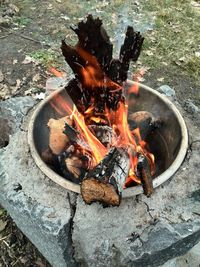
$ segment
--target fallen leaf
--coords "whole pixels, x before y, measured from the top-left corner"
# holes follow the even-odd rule
[[[13,65],[17,64],[18,62],[18,60],[16,59],[13,60]]]
[[[200,58],[200,52],[195,52],[195,56]]]
[[[24,61],[23,59],[22,64],[28,64],[33,63],[36,61],[31,57],[26,55]]]
[[[41,78],[40,74],[38,72],[37,74],[33,76],[32,81],[35,82],[39,81]]]
[[[45,97],[45,93],[41,93],[43,92],[39,93],[38,95],[38,92],[35,96],[34,94],[33,97],[35,99],[43,100]]]
[[[1,232],[6,228],[7,222],[8,221],[4,221],[0,220],[0,232]]]
[[[159,77],[161,78],[157,78],[157,81],[162,82],[164,79],[164,77]]]

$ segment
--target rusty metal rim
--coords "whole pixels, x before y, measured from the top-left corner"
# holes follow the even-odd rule
[[[185,157],[187,151],[188,143],[188,134],[186,126],[184,121],[180,113],[173,103],[166,97],[156,91],[145,85],[139,83],[139,86],[157,96],[172,110],[178,121],[180,125],[182,141],[181,142],[179,151],[174,161],[167,170],[158,176],[153,180],[153,187],[155,188],[163,183],[173,176],[178,169],[182,163]],[[50,101],[54,96],[60,93],[63,89],[63,88],[53,93],[40,103],[39,105],[35,107],[35,110],[30,120],[28,131],[28,142],[32,156],[38,166],[44,174],[56,183],[63,187],[76,193],[80,193],[80,186],[69,181],[65,179],[49,168],[47,164],[45,164],[38,153],[34,143],[33,134],[34,122],[37,115],[46,103]],[[123,191],[122,197],[125,198],[141,194],[143,191],[142,186],[135,186],[127,189]],[[128,81],[129,84],[134,82]]]

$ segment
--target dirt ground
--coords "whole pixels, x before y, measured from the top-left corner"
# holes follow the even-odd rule
[[[175,90],[178,101],[185,107],[185,102],[189,99],[196,107],[200,107],[200,37],[199,33],[200,15],[200,1],[178,1],[166,0],[161,2],[157,0],[149,1],[144,0],[140,1],[117,0],[113,1],[105,0],[101,1],[55,0],[42,1],[38,0],[0,0],[0,100],[3,101],[8,98],[17,96],[30,95],[34,96],[38,93],[45,92],[46,79],[52,75],[48,71],[51,65],[71,76],[71,71],[64,61],[60,51],[61,40],[65,38],[68,43],[74,44],[76,39],[69,27],[80,21],[88,14],[92,14],[103,19],[104,25],[114,44],[115,54],[119,54],[119,47],[123,40],[126,27],[130,25],[142,32],[145,37],[143,51],[139,60],[136,64],[131,64],[130,79],[133,72],[145,66],[147,70],[142,80],[143,83],[156,89],[160,86],[166,84]],[[5,211],[1,208],[0,219],[0,266],[50,266],[16,227]],[[193,111],[190,115],[199,126],[200,124]]]

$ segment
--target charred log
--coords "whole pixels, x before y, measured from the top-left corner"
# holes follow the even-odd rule
[[[109,152],[105,158],[92,170],[88,173],[86,178],[82,181],[81,186],[81,192],[83,199],[87,204],[91,204],[93,202],[98,202],[102,203],[106,206],[119,206],[121,199],[122,192],[124,183],[126,178],[128,174],[130,162],[129,161],[129,156],[127,152],[127,149],[123,148],[111,148]]]
[[[73,182],[78,184],[81,182],[87,171],[89,166],[89,158],[86,156],[80,153],[77,153],[77,150],[72,144],[67,150],[59,155],[58,158],[60,169],[61,172],[64,177],[69,180]]]
[[[145,111],[139,111],[129,115],[128,120],[130,127],[131,130],[138,128],[140,129],[140,133],[142,140],[145,140],[148,136],[149,134],[162,126],[163,124],[162,120],[160,118],[156,118],[152,113]]]
[[[139,57],[144,39],[145,38],[141,36],[140,32],[135,32],[133,28],[134,27],[128,26],[124,43],[121,47],[119,60],[113,60],[111,63],[109,71],[109,76],[112,80],[117,82],[121,84],[127,79],[130,62],[131,60],[133,61],[137,61],[138,57]]]
[[[108,108],[116,110],[118,106],[119,101],[124,101],[122,89],[120,86],[126,80],[130,61],[132,60],[136,61],[140,53],[142,45],[144,39],[139,32],[135,32],[132,27],[128,27],[125,39],[120,51],[120,59],[112,59],[112,53],[113,47],[105,30],[102,25],[102,21],[98,18],[94,19],[92,15],[89,15],[85,21],[80,22],[76,28],[72,28],[78,37],[78,43],[74,47],[67,45],[63,40],[61,48],[66,61],[72,69],[77,79],[80,83],[82,87],[76,85],[73,90],[66,88],[66,89],[76,105],[78,106],[79,111],[83,113],[82,108],[85,103],[86,109],[92,98],[98,107],[98,103],[104,103],[104,107],[107,106]],[[95,92],[98,87],[98,94]],[[86,78],[84,73],[88,73]]]
[[[77,46],[82,48],[90,54],[96,57],[97,60],[101,66],[102,70],[106,73],[108,72],[109,66],[112,59],[112,54],[113,46],[109,39],[109,37],[106,31],[102,25],[102,21],[98,18],[94,19],[92,15],[89,15],[86,20],[87,21],[82,21],[78,24],[77,28],[72,28],[72,29],[77,35],[79,40]]]
[[[92,132],[97,138],[105,147],[109,147],[111,145],[113,136],[113,132],[111,127],[107,126],[94,125],[90,125],[89,128]]]
[[[144,193],[148,198],[153,192],[153,185],[151,172],[149,163],[146,157],[142,155],[139,155],[138,159],[138,163],[137,167],[142,184],[144,192]]]

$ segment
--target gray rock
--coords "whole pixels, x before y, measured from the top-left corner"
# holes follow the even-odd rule
[[[164,267],[199,267],[200,265],[200,243],[196,244],[191,250],[184,255],[179,257],[177,257],[173,259],[168,261],[163,265],[161,266]]]
[[[188,113],[193,114],[199,113],[199,108],[195,105],[194,104],[194,103],[189,99],[185,101],[184,104],[184,108]]]
[[[22,122],[22,120],[27,113],[33,106],[36,102],[32,97],[28,96],[26,97],[19,97],[11,98],[5,101],[0,102],[0,147],[2,147],[8,144],[9,142],[9,136],[16,132],[20,126]]]
[[[175,90],[169,86],[167,85],[163,85],[159,87],[158,90],[160,92],[164,94],[169,97],[175,98],[176,96]]]
[[[1,118],[7,118],[11,121],[10,128],[12,134],[15,130],[15,134],[10,138],[10,142],[8,146],[0,150],[0,179],[1,183],[0,192],[0,203],[9,213],[17,225],[47,259],[52,265],[57,267],[76,266],[73,256],[73,250],[71,236],[71,231],[72,219],[74,212],[73,208],[75,195],[65,190],[51,181],[39,170],[31,156],[27,142],[27,135],[26,130],[19,130],[22,119],[35,102],[29,97],[22,98],[10,99],[1,103]]]
[[[15,221],[17,225],[47,259],[53,266],[65,267],[66,266],[76,266],[73,257],[73,250],[71,238],[71,229],[73,210],[69,198],[70,193],[49,180],[41,172],[36,166],[30,154],[25,132],[18,132],[12,137],[8,146],[0,151],[0,177],[1,181],[0,196],[0,202]]]

